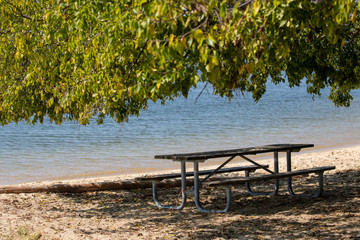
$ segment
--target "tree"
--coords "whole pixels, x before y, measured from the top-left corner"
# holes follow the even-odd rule
[[[0,121],[2,125],[23,120],[29,123],[43,122],[45,115],[58,124],[66,120],[76,120],[83,124],[88,124],[90,118],[96,117],[100,124],[107,114],[119,122],[125,121],[131,115],[139,115],[140,110],[146,109],[149,101],[160,101],[164,103],[180,95],[186,96],[190,89],[200,81],[207,82],[213,85],[214,93],[231,98],[237,93],[250,92],[255,100],[259,100],[266,90],[266,81],[270,78],[275,83],[287,81],[291,87],[298,86],[304,78],[308,86],[308,92],[317,95],[322,89],[330,85],[331,91],[330,98],[337,106],[350,106],[351,90],[358,89],[360,84],[358,3],[354,0],[327,0],[321,1],[299,0],[182,0],[40,0],[0,0]]]

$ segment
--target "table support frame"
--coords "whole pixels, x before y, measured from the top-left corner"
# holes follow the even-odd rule
[[[201,183],[199,179],[199,163],[195,161],[194,164],[194,189],[193,189],[195,197],[195,204],[198,209],[202,212],[213,213],[223,213],[228,212],[229,208],[230,208],[231,198],[231,186],[226,187],[226,206],[224,210],[215,210],[207,209],[203,208],[201,203],[200,200],[200,185]],[[218,170],[221,168],[217,169]]]
[[[159,200],[158,201],[157,184],[158,183],[154,182],[152,184],[153,199],[157,207],[158,206],[159,208],[170,209],[179,210],[183,209],[187,201],[186,188],[187,187],[186,180],[186,163],[185,161],[181,161],[181,203],[179,206],[175,206],[165,205],[161,204]]]
[[[278,194],[279,188],[279,179],[275,179],[274,187],[274,191],[272,192],[256,192],[251,189],[251,184],[249,183],[245,183],[245,186],[249,194],[259,196],[273,196]],[[279,173],[279,165],[278,156],[278,152],[274,152],[274,172],[267,169],[264,169],[273,174],[275,173]],[[254,161],[250,159],[243,156],[240,156],[244,159],[250,162],[255,163]],[[250,176],[249,171],[246,171],[245,173],[245,177],[249,177]]]
[[[315,198],[320,197],[323,193],[323,172],[316,173],[318,176],[318,181],[319,187],[317,193],[313,195],[298,194],[293,191],[292,182],[292,177],[290,177],[287,179],[288,191],[291,196],[297,196]],[[287,170],[288,172],[292,171],[291,160],[291,151],[287,151],[286,153],[287,165]]]

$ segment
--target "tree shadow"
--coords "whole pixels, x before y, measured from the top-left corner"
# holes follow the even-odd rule
[[[251,196],[244,191],[244,187],[235,189],[230,213],[225,214],[201,213],[196,209],[192,197],[190,196],[186,207],[181,211],[158,209],[153,202],[150,189],[141,189],[93,192],[89,193],[59,194],[60,198],[66,198],[79,205],[79,208],[66,214],[82,218],[89,218],[98,217],[116,219],[128,219],[125,227],[139,232],[164,226],[170,229],[173,238],[186,237],[197,239],[207,237],[212,238],[216,236],[221,236],[226,239],[238,236],[253,238],[259,238],[264,237],[275,238],[301,238],[308,237],[313,238],[332,239],[340,237],[345,234],[349,238],[358,239],[360,236],[358,230],[360,198],[360,169],[326,174],[324,196],[319,198],[305,198],[288,196],[285,191],[285,182],[281,186],[280,196]],[[209,188],[202,191],[202,199],[204,207],[221,209],[225,204],[225,198],[223,189],[215,189]],[[308,192],[317,182],[315,175],[303,178],[294,179],[294,189],[301,188]],[[165,199],[178,199],[178,189],[163,189],[162,193],[167,195]],[[58,208],[53,211],[60,211]]]

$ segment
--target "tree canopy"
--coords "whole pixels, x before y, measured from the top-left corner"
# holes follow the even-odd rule
[[[351,91],[360,87],[360,56],[358,0],[199,0],[39,0],[0,0],[0,121],[2,125],[23,120],[29,123],[42,122],[45,116],[59,124],[66,120],[75,120],[86,125],[93,116],[100,124],[105,116],[110,116],[119,122],[125,121],[131,115],[138,115],[142,109],[146,109],[149,101],[165,102],[181,95],[186,97],[190,89],[200,81],[212,84],[215,93],[230,98],[239,93],[250,92],[257,102],[266,91],[266,82],[270,79],[275,83],[287,81],[291,87],[300,85],[301,81],[306,81],[309,93],[316,95],[326,87],[330,88],[330,99],[338,106],[350,106]]]

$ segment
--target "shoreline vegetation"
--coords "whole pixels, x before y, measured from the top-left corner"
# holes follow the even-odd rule
[[[206,237],[210,239],[269,239],[278,238],[332,239],[336,238],[349,239],[360,239],[360,185],[360,145],[308,152],[304,151],[293,156],[293,170],[321,166],[336,165],[336,170],[325,173],[324,196],[317,199],[309,199],[290,197],[285,190],[285,182],[281,181],[280,196],[249,196],[242,185],[234,190],[231,212],[224,214],[209,214],[199,213],[195,207],[191,195],[188,204],[182,211],[173,211],[158,209],[152,201],[151,189],[129,189],[94,191],[79,193],[34,193],[0,194],[0,239],[185,239],[202,239]],[[125,176],[91,178],[18,184],[15,186],[26,186],[33,187],[37,185],[98,183],[124,181],[144,173]],[[212,208],[221,208],[225,205],[224,191],[220,188],[205,188],[202,193],[202,200],[205,206]],[[310,192],[316,183],[314,176],[295,178],[295,190]],[[164,201],[176,204],[179,188],[161,190],[161,196]],[[283,157],[281,153],[280,158],[280,170],[284,170]],[[272,159],[262,161],[271,165]],[[271,188],[271,184],[257,187]]]

